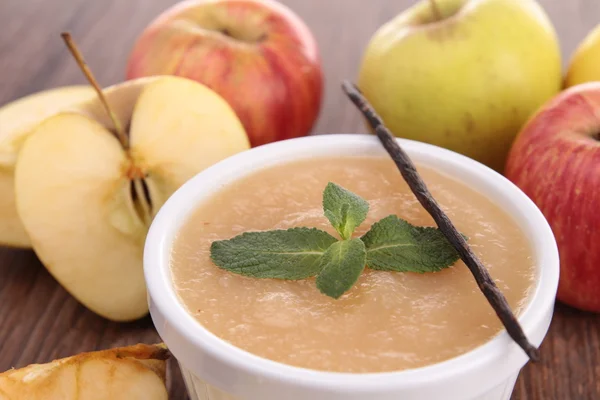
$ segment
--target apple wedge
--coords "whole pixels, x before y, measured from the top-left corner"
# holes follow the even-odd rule
[[[47,119],[34,130],[22,146],[16,166],[15,181],[17,209],[26,231],[40,260],[65,289],[92,311],[108,319],[119,321],[133,320],[144,316],[148,310],[142,264],[143,243],[151,220],[169,196],[186,181],[207,167],[227,157],[250,147],[248,138],[238,118],[226,101],[206,86],[188,79],[170,76],[159,76],[130,81],[108,88],[103,92],[112,113],[121,126],[129,128],[126,137],[115,135],[115,124],[99,98],[80,104],[72,111],[59,113]]]
[[[169,356],[168,350],[162,345],[149,345],[139,344],[134,346],[84,353],[45,364],[33,364],[20,369],[10,370],[0,374],[0,400],[32,400],[36,399],[57,400],[168,400],[168,395],[165,383],[166,379],[166,360]]]
[[[94,91],[91,87],[83,85],[61,87],[43,91],[22,98],[7,104],[0,108],[0,245],[15,247],[30,247],[30,241],[21,223],[17,213],[14,196],[14,169],[18,152],[24,140],[34,127],[48,117],[72,105],[95,96]]]

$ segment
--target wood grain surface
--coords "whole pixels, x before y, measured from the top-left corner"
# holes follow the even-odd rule
[[[101,84],[105,86],[123,80],[125,63],[134,40],[148,22],[175,1],[169,0],[0,0],[0,105],[28,94],[47,88],[85,82],[59,37],[61,31],[68,30],[72,33]],[[32,251],[5,249],[0,248],[0,371],[33,363],[41,363],[80,352],[142,342],[152,343],[160,340],[149,318],[126,324],[111,323],[89,312],[61,288],[40,263]],[[411,4],[412,0],[283,0],[310,26],[320,46],[326,81],[324,104],[314,133],[357,132],[365,131],[360,117],[339,89],[340,79],[356,77],[362,51],[376,28]],[[558,304],[550,331],[541,348],[542,362],[527,365],[518,380],[513,399],[526,400],[541,400],[600,399],[600,316],[580,312]],[[600,0],[541,0],[559,35],[565,65],[577,44],[594,25],[600,22]],[[175,363],[171,363],[169,378],[171,399],[186,399],[184,387]]]

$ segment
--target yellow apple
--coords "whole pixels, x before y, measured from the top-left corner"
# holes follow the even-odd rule
[[[78,102],[92,98],[94,91],[89,85],[78,85],[55,88],[36,93],[22,98],[5,105],[0,110],[0,245],[16,247],[30,247],[30,242],[17,214],[14,196],[14,168],[20,146],[31,130],[44,119]]]
[[[21,147],[15,170],[15,183],[17,210],[37,256],[60,284],[84,305],[101,316],[118,321],[134,320],[147,314],[148,309],[142,264],[143,245],[149,224],[164,202],[180,185],[205,168],[227,157],[250,147],[248,138],[237,116],[225,100],[206,86],[188,79],[171,76],[158,76],[128,81],[106,89],[104,94],[120,126],[127,128],[126,140],[118,140],[115,125],[98,97],[73,107],[71,111],[58,113],[38,125]]]
[[[36,399],[53,400],[76,400],[99,399],[122,400],[168,400],[168,395],[165,383],[166,379],[166,363],[169,353],[163,345],[139,345],[85,353],[43,364],[33,364],[23,368],[10,370],[0,374],[0,400],[32,400]]]
[[[561,89],[561,55],[554,28],[539,4],[532,0],[422,0],[381,27],[372,37],[364,54],[359,74],[358,86],[395,135],[441,146],[466,155],[497,170],[502,170],[512,141],[526,120],[537,108]]]
[[[600,81],[600,23],[593,29],[592,29],[576,49],[569,65],[565,80],[565,86],[570,87],[582,83],[594,81]]]

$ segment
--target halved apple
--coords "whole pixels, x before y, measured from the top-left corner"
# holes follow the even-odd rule
[[[161,76],[128,81],[106,89],[103,93],[121,125],[128,128],[128,145],[123,145],[115,136],[111,120],[98,97],[78,106],[73,111],[60,113],[47,119],[36,128],[22,146],[16,166],[15,183],[18,212],[36,253],[48,270],[71,294],[92,311],[111,320],[123,321],[137,319],[148,313],[148,308],[142,266],[143,243],[151,220],[169,196],[188,179],[218,161],[250,147],[248,138],[238,118],[226,101],[206,86],[184,78]]]
[[[0,374],[0,400],[32,400],[36,399],[57,400],[107,399],[114,400],[168,400],[168,395],[165,383],[166,379],[166,360],[169,356],[168,350],[162,345],[139,345],[85,353],[43,364],[33,364],[23,368],[11,370]]]
[[[17,213],[14,196],[14,168],[19,150],[23,142],[32,129],[45,119],[54,114],[86,99],[92,99],[95,93],[92,87],[84,85],[76,85],[56,88],[39,92],[19,99],[3,106],[0,110],[0,245],[16,247],[30,247],[30,241],[21,223]]]

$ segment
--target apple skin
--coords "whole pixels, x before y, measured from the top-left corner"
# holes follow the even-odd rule
[[[509,153],[505,173],[506,177],[518,186],[535,202],[547,219],[556,238],[560,255],[561,269],[557,298],[564,303],[582,310],[600,312],[600,186],[600,81],[578,85],[564,91],[545,104],[527,123],[517,137]]]
[[[321,104],[323,76],[320,58],[314,37],[303,21],[290,10],[277,2],[264,0],[188,0],[179,3],[164,12],[147,26],[135,43],[128,62],[126,74],[127,79],[153,75],[175,75],[195,80],[206,85],[221,95],[232,107],[244,126],[253,147],[280,140],[308,135],[319,113]]]
[[[530,115],[562,89],[561,56],[556,33],[549,19],[539,4],[532,0],[435,0],[444,19],[434,21],[429,0],[421,0],[379,28],[365,49],[359,72],[358,86],[392,132],[397,136],[437,145],[465,155],[501,172],[513,140]]]
[[[575,51],[569,64],[565,79],[565,87],[570,87],[582,83],[594,81],[600,81],[600,23],[592,29],[579,45]]]

